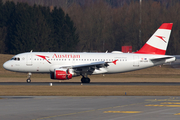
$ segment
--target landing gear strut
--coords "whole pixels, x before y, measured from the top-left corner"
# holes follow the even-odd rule
[[[90,83],[90,79],[88,77],[84,77],[84,75],[81,79],[81,83]]]
[[[30,77],[31,77],[32,74],[30,73],[28,73],[28,77],[26,81],[28,83],[32,82],[31,81]]]

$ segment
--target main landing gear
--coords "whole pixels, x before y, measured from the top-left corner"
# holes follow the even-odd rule
[[[90,83],[90,79],[88,77],[84,77],[84,75],[81,79],[81,83]]]
[[[31,78],[32,73],[28,73],[28,77],[26,81],[28,83],[32,82],[31,81],[30,76]]]

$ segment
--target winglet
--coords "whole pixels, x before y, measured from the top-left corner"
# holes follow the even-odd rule
[[[134,53],[143,54],[154,54],[165,55],[167,47],[169,40],[169,39],[171,32],[171,28],[172,30],[173,23],[163,23],[159,28],[151,37],[139,51],[138,51]]]

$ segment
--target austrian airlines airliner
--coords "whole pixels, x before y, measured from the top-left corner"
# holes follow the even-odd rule
[[[31,81],[30,77],[32,73],[50,73],[51,79],[64,80],[68,80],[75,76],[82,76],[81,83],[89,83],[90,81],[87,75],[98,74],[105,74],[118,73],[132,71],[150,67],[163,64],[169,62],[175,61],[175,56],[165,55],[165,54],[169,39],[173,23],[163,23],[159,28],[139,51],[132,53],[124,53],[116,51],[109,53],[91,53],[69,52],[32,52],[23,53],[16,55],[11,59],[3,64],[3,67],[8,70],[18,72],[26,72],[30,74],[26,82],[30,83]]]

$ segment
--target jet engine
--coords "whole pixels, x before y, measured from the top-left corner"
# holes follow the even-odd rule
[[[50,74],[51,79],[65,80],[73,78],[72,77],[72,75],[69,71],[69,69],[55,69],[53,73],[52,71]]]

